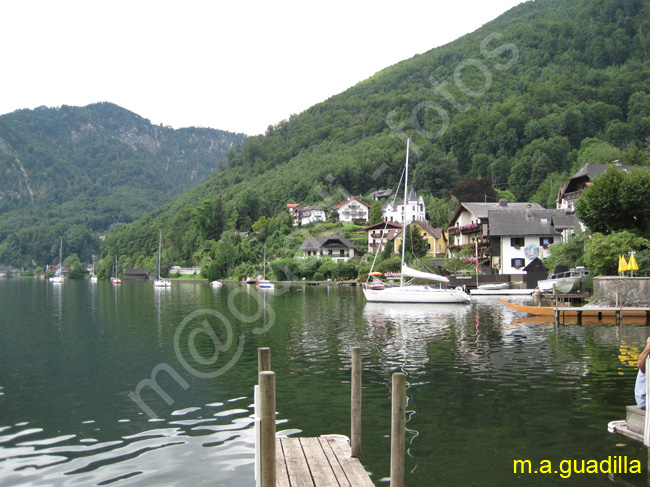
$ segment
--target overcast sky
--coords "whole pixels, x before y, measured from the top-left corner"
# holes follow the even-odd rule
[[[152,121],[177,128],[191,126],[208,127],[253,135],[264,132],[269,124],[275,124],[362,81],[385,67],[449,42],[480,27],[523,0],[485,0],[425,1],[403,0],[395,2],[357,0],[318,2],[311,1],[193,0],[174,1],[160,0],[113,0],[51,1],[11,0],[0,3],[0,115],[22,108],[68,105],[81,106],[100,101],[113,102]]]

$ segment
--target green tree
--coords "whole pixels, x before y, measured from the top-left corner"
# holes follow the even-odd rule
[[[376,201],[371,207],[370,213],[369,217],[371,225],[382,222],[384,220],[382,208],[382,201]]]
[[[589,268],[591,273],[596,276],[605,275],[616,275],[618,272],[619,255],[627,255],[632,251],[638,252],[650,249],[650,240],[639,236],[629,231],[622,231],[607,235],[600,233],[595,233],[586,241],[585,248],[585,262]]]
[[[640,169],[629,172],[623,171],[612,166],[597,178],[585,189],[577,203],[576,214],[593,232],[610,233],[622,230],[630,230],[634,229],[647,234],[650,230],[650,171]]]
[[[586,232],[578,231],[570,238],[568,242],[558,242],[549,247],[550,255],[544,259],[544,264],[551,272],[557,265],[563,265],[570,268],[585,265],[585,250]]]
[[[424,257],[427,253],[428,250],[426,241],[420,232],[417,224],[413,223],[408,226],[404,234],[404,238],[402,243],[399,248],[400,255],[402,252],[402,245],[406,242],[406,251],[412,255],[419,258]]]

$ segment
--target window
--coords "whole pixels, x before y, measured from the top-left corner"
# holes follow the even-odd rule
[[[525,262],[524,258],[514,258],[512,259],[511,260],[511,266],[514,268],[519,269],[524,267],[525,263]]]
[[[542,246],[545,248],[547,248],[554,243],[554,238],[552,237],[540,237],[540,246]]]
[[[513,237],[509,240],[511,240],[511,246],[516,248],[518,249],[524,246],[524,238],[522,237]]]

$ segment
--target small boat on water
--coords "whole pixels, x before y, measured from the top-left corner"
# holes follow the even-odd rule
[[[363,292],[367,301],[373,303],[381,302],[390,303],[468,303],[472,300],[462,287],[448,288],[449,279],[445,277],[430,272],[426,272],[411,268],[406,264],[405,257],[406,245],[402,245],[400,281],[398,286],[385,287],[375,283],[372,269],[369,275],[373,277],[373,283],[364,285]],[[408,186],[410,139],[408,139],[404,175],[404,201],[408,200]],[[403,281],[406,276],[415,279],[423,279],[439,283],[436,285],[412,285]],[[408,224],[406,209],[405,204],[403,219],[404,223],[403,236],[403,241],[406,242],[406,231]],[[377,284],[375,288],[369,286]]]
[[[217,289],[222,287],[222,282],[215,280],[216,281],[211,281],[210,284],[211,287]]]
[[[483,290],[498,290],[507,289],[509,285],[508,283],[490,283],[488,284],[483,284],[478,286],[478,289]]]
[[[58,284],[62,284],[63,282],[63,276],[62,255],[62,238],[60,244],[59,266],[55,273],[55,275],[49,279],[51,283]]]
[[[266,259],[266,243],[264,247],[263,266],[264,272],[263,276],[258,276],[257,283],[256,287],[259,289],[272,290],[274,289],[274,284],[269,281],[271,280],[266,279],[266,268],[267,264]]]
[[[114,275],[111,279],[112,284],[117,285],[123,284],[117,273],[117,255],[115,255],[115,262],[114,271]]]
[[[580,290],[580,286],[584,277],[589,274],[589,270],[584,267],[578,267],[568,270],[558,271],[558,268],[555,273],[550,274],[548,279],[538,281],[537,285],[540,290],[545,293],[552,293],[555,288],[556,293],[564,294]]]
[[[157,256],[156,271],[153,283],[153,286],[159,288],[166,288],[171,287],[171,281],[162,278],[160,274],[161,247],[162,241],[162,232],[160,231],[158,252]]]

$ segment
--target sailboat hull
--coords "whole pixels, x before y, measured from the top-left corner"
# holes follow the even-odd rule
[[[412,285],[414,286],[390,287],[380,290],[364,288],[363,291],[368,302],[410,303],[469,303],[471,300],[470,296],[461,289],[435,288],[424,285]]]

